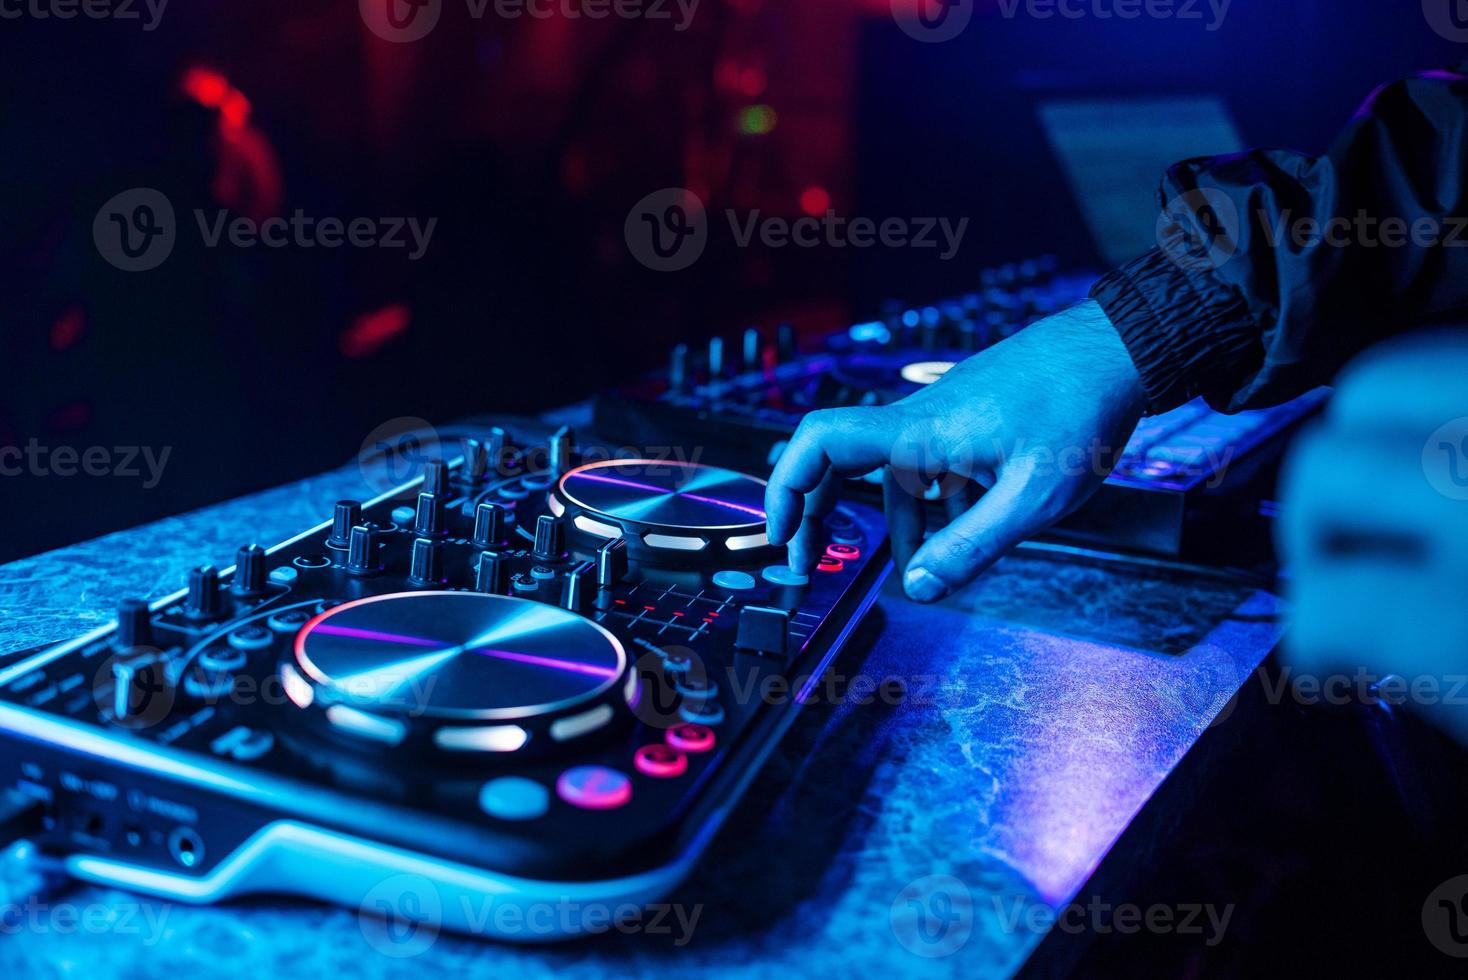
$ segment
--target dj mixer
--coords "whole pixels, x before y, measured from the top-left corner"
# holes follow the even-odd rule
[[[192,903],[255,893],[292,893],[363,908],[431,908],[435,926],[534,941],[608,928],[622,910],[660,899],[684,877],[874,599],[889,566],[881,516],[863,505],[845,505],[826,521],[826,555],[811,576],[795,574],[766,540],[762,480],[713,466],[634,459],[583,460],[568,429],[538,446],[520,445],[496,427],[467,440],[461,458],[430,461],[420,477],[369,502],[338,501],[328,521],[272,548],[242,547],[232,569],[195,568],[184,590],[155,602],[124,601],[115,624],[0,669],[0,781],[34,818],[32,841],[76,877]],[[519,916],[480,915],[487,902],[515,908]]]
[[[643,445],[671,435],[678,443],[699,447],[706,461],[754,472],[766,471],[776,461],[805,414],[818,409],[893,403],[942,378],[956,363],[1085,298],[1095,276],[1056,274],[1053,260],[1043,258],[983,271],[980,291],[926,306],[889,305],[881,320],[861,323],[821,339],[817,350],[799,351],[793,328],[782,323],[770,344],[756,327],[744,332],[737,368],[730,362],[723,338],[714,338],[699,356],[683,344],[673,349],[667,369],[597,399],[595,426],[604,437]],[[1050,536],[1080,543],[1199,560],[1249,561],[1268,549],[1273,483],[1285,436],[1321,406],[1325,393],[1317,391],[1285,405],[1230,416],[1211,411],[1200,401],[1145,420],[1119,456],[1111,478],[1087,504],[1052,531]],[[880,472],[854,482],[856,491],[880,497]],[[941,505],[934,505],[933,516],[943,518]]]

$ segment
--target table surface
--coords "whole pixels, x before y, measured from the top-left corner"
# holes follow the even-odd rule
[[[913,606],[891,583],[852,641],[862,675],[903,680],[907,696],[898,703],[819,700],[803,711],[689,880],[670,898],[684,915],[656,931],[602,936],[551,947],[521,948],[443,934],[412,956],[395,956],[353,911],[265,897],[214,908],[178,906],[101,888],[52,885],[26,906],[25,925],[0,922],[0,975],[32,977],[395,976],[516,977],[821,975],[820,963],[851,977],[1011,975],[1045,936],[1045,916],[1027,913],[1086,900],[1081,891],[1111,846],[1278,639],[1277,599],[1248,586],[1034,552],[1010,556],[975,585],[936,607]],[[280,541],[325,518],[334,499],[365,493],[363,470],[352,467],[0,567],[0,659],[107,623],[120,597],[175,592],[187,568],[206,561],[228,566],[239,543]],[[21,902],[33,864],[0,863],[0,902]]]

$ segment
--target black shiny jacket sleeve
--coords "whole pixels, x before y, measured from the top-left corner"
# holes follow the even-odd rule
[[[1091,291],[1119,331],[1140,373],[1155,413],[1202,395],[1219,410],[1234,411],[1280,403],[1323,383],[1364,346],[1396,332],[1468,312],[1468,64],[1455,71],[1429,72],[1382,87],[1370,97],[1326,155],[1316,158],[1284,150],[1256,150],[1236,155],[1188,160],[1171,167],[1162,184],[1159,247],[1102,278]]]

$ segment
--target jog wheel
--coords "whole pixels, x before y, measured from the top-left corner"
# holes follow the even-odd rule
[[[445,753],[456,757],[537,754],[598,732],[624,716],[637,688],[622,644],[602,626],[560,608],[522,599],[464,592],[414,592],[364,598],[329,609],[304,624],[280,673],[285,692],[311,728],[339,742],[380,749]]]
[[[608,460],[584,465],[561,477],[547,503],[552,514],[567,516],[575,533],[593,547],[609,539],[626,538],[632,557],[662,563],[684,564],[705,561],[752,561],[754,553],[769,547],[764,507],[765,481],[729,470],[704,465],[645,460]]]

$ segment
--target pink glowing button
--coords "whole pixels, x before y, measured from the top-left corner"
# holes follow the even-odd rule
[[[558,778],[556,784],[557,793],[565,802],[581,808],[593,810],[606,810],[618,808],[628,803],[631,798],[631,782],[628,776],[615,770],[600,766],[578,766],[566,770]]]
[[[638,749],[634,756],[635,767],[643,774],[657,778],[673,778],[683,775],[688,770],[688,756],[683,752],[664,744],[649,744]]]
[[[694,723],[677,725],[665,733],[665,740],[670,747],[686,753],[701,753],[711,751],[715,744],[715,733],[706,726]]]

